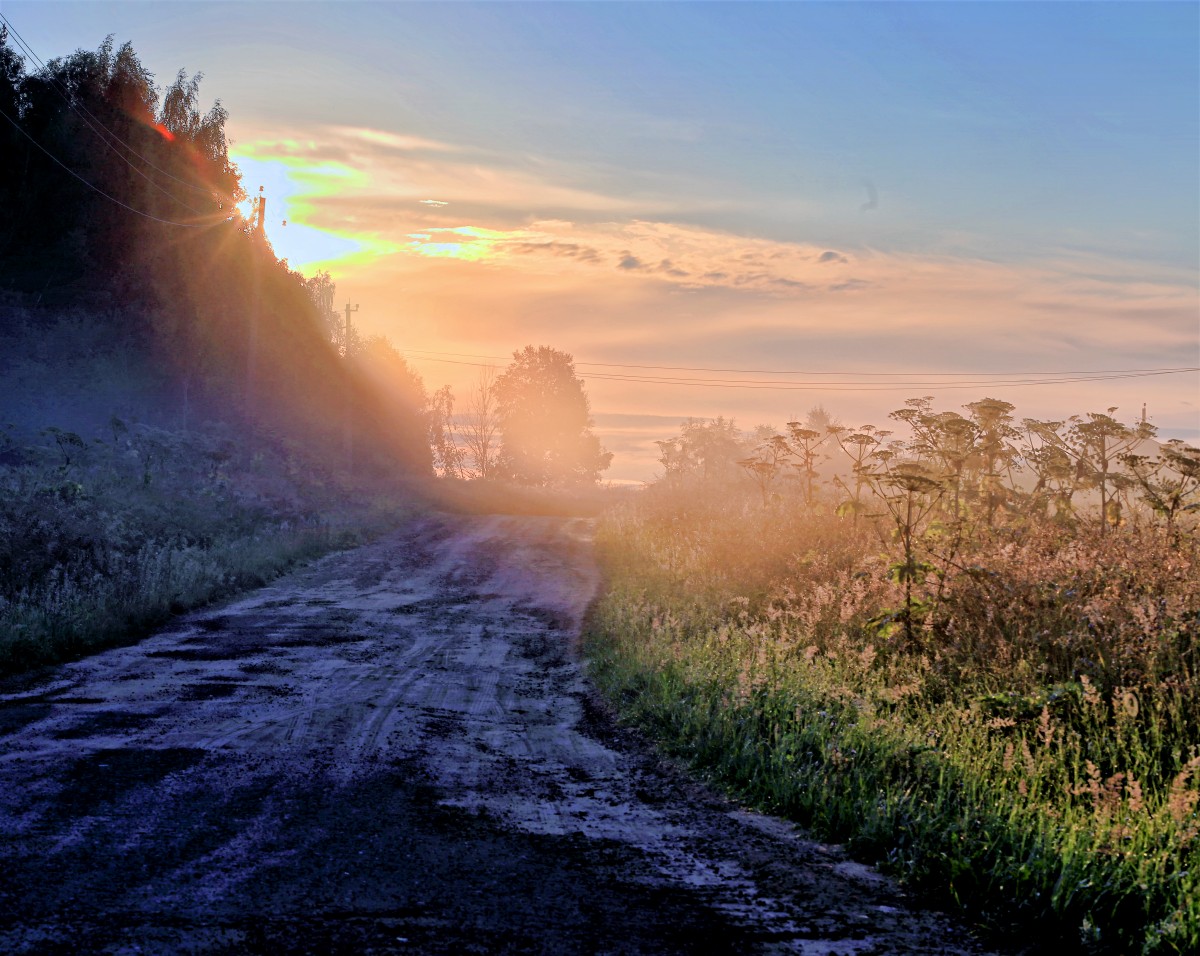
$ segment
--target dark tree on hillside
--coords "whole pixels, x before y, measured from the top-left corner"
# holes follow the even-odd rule
[[[514,352],[514,361],[498,378],[493,387],[496,398],[501,437],[497,471],[506,477],[525,484],[542,485],[561,483],[595,482],[611,462],[612,454],[602,449],[592,430],[589,402],[581,380],[576,376],[572,356],[548,347],[527,346],[523,351]]]
[[[432,468],[430,443],[427,436],[427,423],[431,413],[431,399],[420,376],[384,336],[366,338],[361,348],[352,358],[352,364],[371,385],[383,404],[386,412],[384,419],[394,445],[413,470],[427,475]]]
[[[79,50],[31,72],[6,31],[0,34],[0,150],[0,206],[5,213],[0,231],[0,288],[32,293],[53,304],[130,304],[144,288],[147,268],[187,231],[215,227],[228,218],[241,194],[237,170],[229,160],[224,129],[227,114],[218,101],[204,114],[197,106],[199,74],[189,80],[182,74],[164,92],[161,109],[153,75],[141,64],[130,43],[116,48],[110,35],[96,51]]]
[[[0,256],[4,255],[4,250],[12,244],[18,235],[18,224],[11,214],[13,185],[22,175],[22,168],[27,161],[21,135],[12,124],[17,120],[21,112],[23,61],[9,45],[7,27],[0,23],[0,110],[7,119],[0,117],[0,204],[10,211],[0,226]]]

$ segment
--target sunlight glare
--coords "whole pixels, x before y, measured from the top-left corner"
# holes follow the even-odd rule
[[[237,207],[247,219],[253,214],[253,201],[262,185],[267,201],[266,232],[277,255],[287,260],[292,268],[310,271],[366,253],[379,254],[378,244],[368,239],[312,225],[313,200],[337,194],[349,186],[358,185],[365,179],[357,170],[339,164],[327,162],[315,165],[296,158],[269,156],[252,151],[253,146],[247,152],[231,152],[231,157],[241,172],[247,199]]]

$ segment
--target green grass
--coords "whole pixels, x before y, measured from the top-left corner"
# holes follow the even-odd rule
[[[325,472],[278,447],[246,447],[218,429],[181,434],[116,424],[110,438],[85,442],[78,436],[50,429],[42,434],[43,443],[7,449],[17,463],[0,469],[0,675],[72,659],[104,647],[134,641],[175,614],[263,585],[300,562],[368,540],[422,506],[397,487],[386,493]]]
[[[599,538],[608,587],[591,613],[586,639],[594,677],[623,715],[649,729],[663,745],[752,805],[797,819],[825,838],[838,840],[936,902],[958,906],[989,932],[1097,952],[1195,952],[1200,950],[1200,741],[1190,656],[1197,618],[1195,546],[1166,542],[1145,527],[1095,540],[1077,530],[1057,548],[1076,548],[1079,574],[1041,554],[1038,535],[979,535],[963,549],[960,567],[929,578],[923,599],[941,598],[915,647],[879,619],[899,598],[877,535],[839,519],[752,507],[726,494],[719,503],[652,495],[601,520]],[[1143,606],[1148,594],[1161,613],[1149,621]],[[976,584],[991,573],[988,591],[983,601]]]

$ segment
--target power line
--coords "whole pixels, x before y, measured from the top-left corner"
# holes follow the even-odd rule
[[[703,387],[787,390],[823,390],[891,391],[920,388],[946,389],[950,388],[1013,387],[1065,384],[1149,377],[1200,371],[1200,367],[1161,370],[1130,370],[1118,373],[1078,374],[1049,378],[1010,380],[993,379],[943,382],[932,382],[917,380],[890,382],[871,382],[841,381],[813,383],[748,381],[644,376],[607,373],[591,373],[588,378],[595,380],[621,381],[635,383]],[[435,358],[413,354],[413,360],[479,367],[493,367],[487,363]],[[913,375],[919,373],[882,373],[897,375]]]
[[[707,372],[752,375],[808,375],[812,377],[831,375],[865,378],[895,378],[916,379],[918,385],[923,379],[972,377],[972,384],[1007,384],[993,379],[1009,379],[1023,377],[1043,377],[1023,379],[1020,384],[1054,383],[1059,379],[1090,381],[1103,379],[1092,377],[1132,378],[1200,371],[1191,367],[1135,368],[1099,368],[1074,371],[1004,372],[857,372],[837,371],[833,372],[803,371],[783,371],[777,368],[715,368],[703,366],[657,365],[632,365],[620,362],[596,362],[576,361],[574,365],[592,368],[631,368],[670,372]],[[451,361],[423,356],[453,356],[459,359],[493,359],[499,361],[512,361],[512,355],[481,355],[456,351],[435,351],[431,349],[404,349],[406,353],[425,361]],[[687,379],[697,381],[713,381],[719,383],[768,385],[773,384],[790,385],[798,383],[741,383],[736,379]],[[485,365],[480,362],[457,362],[461,365]],[[839,383],[844,384],[888,384],[882,383]],[[646,377],[664,380],[669,377]],[[601,372],[591,376],[598,379]]]
[[[15,129],[24,136],[37,148],[55,163],[72,176],[91,189],[117,205],[144,218],[161,223],[188,228],[205,228],[209,223],[185,223],[158,217],[135,208],[112,196],[89,181],[66,165],[39,143],[11,117],[1,109],[0,115],[10,122]]]
[[[16,30],[9,19],[1,12],[0,17],[25,52],[39,65],[55,88],[72,109],[77,111],[81,110],[99,125],[106,135],[121,144],[124,148],[144,162],[153,169],[170,179],[188,188],[208,196],[212,195],[212,190],[186,181],[159,167],[110,130],[81,103],[75,103],[53,77],[46,64]]]
[[[1173,373],[1159,373],[1089,376],[1027,380],[991,380],[971,382],[923,382],[917,381],[884,383],[836,382],[802,383],[737,383],[699,380],[673,379],[594,374],[588,377],[592,380],[621,381],[631,383],[753,390],[800,391],[890,392],[921,390],[977,390],[985,388],[1006,388],[1072,384],[1146,377]]]
[[[1042,385],[1055,385],[1151,377],[1200,371],[1198,367],[1157,370],[1129,370],[1114,372],[1068,374],[1051,378],[998,380],[994,379],[936,382],[917,380],[890,382],[835,381],[829,382],[793,382],[745,381],[675,377],[627,375],[612,373],[591,373],[588,377],[593,380],[685,387],[788,391],[844,391],[863,392],[926,389],[944,390],[975,389],[990,387],[1026,387]],[[479,367],[493,367],[486,363],[413,355],[414,360]],[[419,350],[403,350],[410,354]],[[894,375],[919,373],[889,373]],[[958,373],[932,373],[937,374],[962,374]]]
[[[0,17],[20,46],[42,70],[50,84],[73,111],[83,119],[84,124],[111,150],[136,173],[165,195],[182,204],[192,212],[202,216],[201,211],[194,208],[148,176],[117,150],[112,141],[116,142],[147,165],[168,178],[198,192],[211,196],[213,191],[185,181],[160,168],[109,129],[84,105],[75,101],[54,77],[46,64],[23,38],[4,14],[0,12]]]
[[[46,65],[23,39],[3,14],[0,14],[0,20],[3,20],[22,48],[41,68],[47,80],[68,106],[101,141],[104,145],[118,156],[128,167],[169,198],[184,205],[188,210],[199,215],[204,214],[155,181],[119,152],[110,140],[110,137],[152,167],[165,175],[171,176],[156,166],[113,133],[81,103],[77,103],[54,77]],[[169,177],[194,189],[200,189],[172,176]]]

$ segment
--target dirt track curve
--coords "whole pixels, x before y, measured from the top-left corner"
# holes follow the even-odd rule
[[[638,738],[614,726],[592,698],[574,647],[579,623],[598,582],[586,521],[563,518],[427,516],[373,545],[328,557],[242,600],[184,618],[151,639],[0,686],[0,953],[834,953],[978,953],[968,936],[939,914],[910,909],[890,883],[828,848],[806,841],[787,823],[741,810],[661,764]]]

